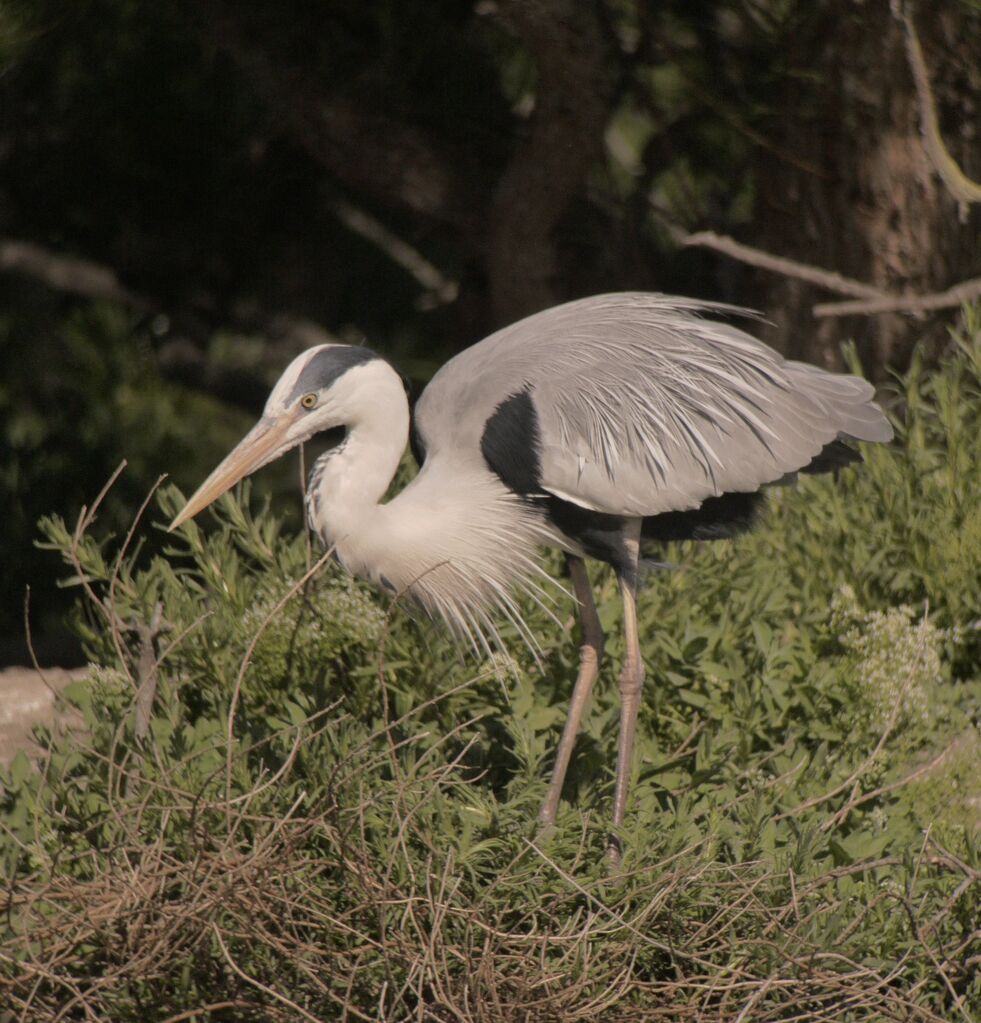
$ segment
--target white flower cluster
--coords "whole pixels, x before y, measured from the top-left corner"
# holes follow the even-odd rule
[[[117,696],[129,694],[133,691],[133,685],[129,678],[120,669],[94,664],[89,664],[86,679],[91,689],[94,703],[106,702]]]
[[[385,619],[385,613],[382,607],[373,601],[365,585],[346,575],[334,580],[319,594],[315,601],[315,606],[322,615],[329,616],[335,628],[354,635],[377,637]]]
[[[914,608],[904,605],[881,611],[868,611],[860,607],[852,588],[841,587],[832,602],[831,624],[841,645],[848,651],[849,670],[859,704],[858,715],[870,728],[881,732],[892,722],[894,729],[928,724],[930,717],[929,694],[942,680],[940,649],[945,633],[934,626],[925,612],[919,618]]]
[[[385,613],[371,598],[364,587],[346,575],[331,579],[312,596],[311,607],[301,618],[299,635],[293,638],[305,646],[315,646],[323,642],[333,643],[341,639],[359,640],[363,642],[376,642],[381,634]],[[247,634],[260,627],[269,617],[285,592],[285,583],[283,588],[268,594],[253,605],[242,618]],[[298,593],[279,613],[295,619],[297,602],[303,599]]]

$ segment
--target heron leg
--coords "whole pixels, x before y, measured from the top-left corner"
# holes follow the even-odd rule
[[[634,519],[627,523],[624,539],[628,549],[629,561],[627,568],[618,575],[624,610],[624,630],[625,656],[618,682],[621,696],[620,730],[613,807],[613,826],[618,829],[624,818],[631,773],[633,748],[642,687],[645,677],[645,668],[640,648],[636,606],[637,573],[642,520]],[[617,836],[611,835],[609,849],[610,858],[615,863],[619,861],[620,845]]]
[[[567,555],[567,561],[579,610],[582,632],[579,669],[572,695],[567,719],[558,748],[549,789],[540,811],[539,820],[542,826],[546,827],[554,823],[566,773],[583,713],[598,672],[603,653],[604,638],[584,561],[579,556]]]

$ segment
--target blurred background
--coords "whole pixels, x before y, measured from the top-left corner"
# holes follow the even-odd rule
[[[697,296],[761,309],[760,336],[792,357],[840,366],[842,342],[853,338],[867,372],[880,382],[907,364],[916,343],[936,358],[945,345],[955,304],[910,314],[816,315],[815,305],[847,298],[940,293],[981,273],[978,207],[956,189],[957,175],[981,179],[981,2],[948,0],[913,11],[916,41],[888,0],[380,0],[281,0],[5,0],[0,7],[0,470],[0,663],[25,663],[25,587],[35,647],[43,663],[70,663],[79,655],[60,622],[72,595],[58,589],[59,560],[35,545],[38,517],[56,511],[73,522],[124,458],[129,463],[101,508],[98,531],[124,533],[155,479],[166,472],[188,493],[251,423],[279,371],[303,347],[329,339],[367,343],[392,358],[419,389],[442,361],[496,327],[558,301],[609,290],[646,289]],[[298,511],[296,463],[260,474],[255,491]],[[762,265],[760,252],[830,271],[859,283],[850,291]]]

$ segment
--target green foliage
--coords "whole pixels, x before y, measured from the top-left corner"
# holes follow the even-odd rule
[[[40,611],[64,613],[65,607],[45,585],[55,559],[39,556],[34,546],[37,520],[53,508],[78,507],[92,498],[92,481],[105,479],[125,458],[130,468],[101,506],[101,534],[125,531],[133,508],[138,506],[158,473],[161,451],[167,450],[166,466],[182,486],[201,478],[246,428],[248,417],[204,396],[161,380],[150,352],[150,330],[134,316],[106,303],[58,311],[39,296],[34,316],[0,315],[0,350],[8,354],[0,390],[0,441],[5,453],[0,469],[0,500],[4,508],[4,570],[0,584],[0,635],[22,630],[24,585],[32,584],[36,630]],[[208,440],[202,440],[200,423],[209,423]],[[28,358],[13,355],[30,351]]]
[[[419,382],[512,310],[527,308],[530,281],[498,247],[516,224],[541,235],[542,285],[561,298],[636,286],[767,307],[775,300],[759,274],[672,239],[668,224],[709,229],[859,277],[866,272],[847,255],[882,248],[865,217],[862,160],[847,170],[846,154],[866,151],[850,142],[909,103],[908,92],[875,89],[876,65],[857,78],[837,74],[894,29],[886,6],[791,0],[640,3],[609,0],[594,33],[585,17],[576,33],[535,34],[533,17],[511,18],[492,4],[439,0],[195,4],[128,0],[6,0],[0,7],[0,167],[4,244],[30,243],[30,259],[6,250],[0,282],[0,348],[6,356],[0,394],[0,493],[6,527],[0,541],[0,657],[22,646],[24,587],[32,583],[35,639],[61,614],[47,560],[32,547],[39,515],[73,508],[126,457],[132,469],[105,503],[99,528],[113,529],[162,471],[200,478],[235,414],[194,390],[249,400],[232,374],[215,384],[216,349],[251,352],[261,331],[266,358],[282,366],[293,350],[265,340],[313,323],[344,339],[369,339]],[[961,0],[944,15],[949,47],[923,36],[932,77],[949,85],[937,95],[946,129],[972,117],[969,68],[978,33],[975,0]],[[367,214],[459,286],[459,301],[434,307],[432,292],[376,233],[363,234],[342,208]],[[916,286],[977,274],[969,242],[948,245],[929,258],[905,257],[889,270]],[[561,175],[548,170],[552,143],[528,150],[528,133],[553,142],[570,129],[564,90],[606,98],[582,107],[574,158]],[[95,303],[108,271],[138,300],[139,315]],[[794,300],[779,318],[790,350],[800,351]],[[909,84],[901,47],[890,46],[888,78]],[[538,73],[575,64],[592,51],[588,77]],[[206,374],[187,369],[186,352],[210,347]],[[799,251],[810,220],[821,224],[819,249]],[[888,248],[916,251],[897,222]],[[103,274],[67,269],[73,256],[93,261]],[[543,188],[549,217],[532,216]]]
[[[981,672],[979,668],[981,451],[981,332],[969,313],[945,363],[929,379],[915,366],[897,392],[897,444],[867,450],[865,466],[775,490],[761,530],[735,542],[678,545],[664,556],[684,567],[651,577],[639,603],[648,674],[622,868],[610,873],[604,855],[617,717],[618,602],[612,578],[595,579],[611,656],[603,669],[553,833],[537,835],[535,823],[577,659],[572,635],[532,605],[524,612],[545,645],[541,668],[514,637],[510,660],[468,665],[444,633],[323,562],[267,508],[250,514],[247,491],[218,503],[214,530],[186,524],[156,557],[94,541],[86,517],[74,530],[52,517],[42,527],[84,593],[76,622],[94,668],[66,692],[82,727],[41,737],[48,751],[41,770],[21,756],[2,772],[0,851],[7,879],[0,951],[9,1018],[169,1019],[198,1006],[198,1019],[574,1019],[966,1019],[981,1011],[978,938]],[[142,733],[137,692],[154,683],[153,711]],[[157,493],[165,521],[181,504],[170,486]]]

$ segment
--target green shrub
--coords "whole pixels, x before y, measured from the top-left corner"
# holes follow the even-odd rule
[[[354,1019],[607,1020],[970,1019],[981,1010],[979,883],[981,652],[981,330],[970,310],[947,360],[929,375],[918,364],[902,382],[896,402],[898,443],[866,451],[865,466],[772,492],[767,520],[753,536],[710,546],[678,545],[664,557],[685,567],[653,576],[640,599],[641,626],[648,673],[622,867],[611,874],[604,857],[617,723],[618,598],[612,578],[596,576],[600,615],[610,635],[608,659],[576,751],[556,828],[544,837],[534,827],[577,661],[572,627],[529,605],[524,612],[544,647],[540,665],[512,634],[510,663],[469,664],[443,631],[347,577],[267,511],[248,513],[248,490],[217,505],[214,530],[188,524],[144,565],[135,541],[102,548],[90,537],[91,512],[73,529],[53,518],[43,528],[84,592],[75,620],[94,667],[66,692],[84,727],[42,737],[48,753],[39,767],[19,757],[2,774],[0,849],[7,879],[0,951],[0,1020]],[[156,499],[166,520],[181,503],[176,490],[164,487]],[[152,715],[141,717],[139,692],[152,693]]]

